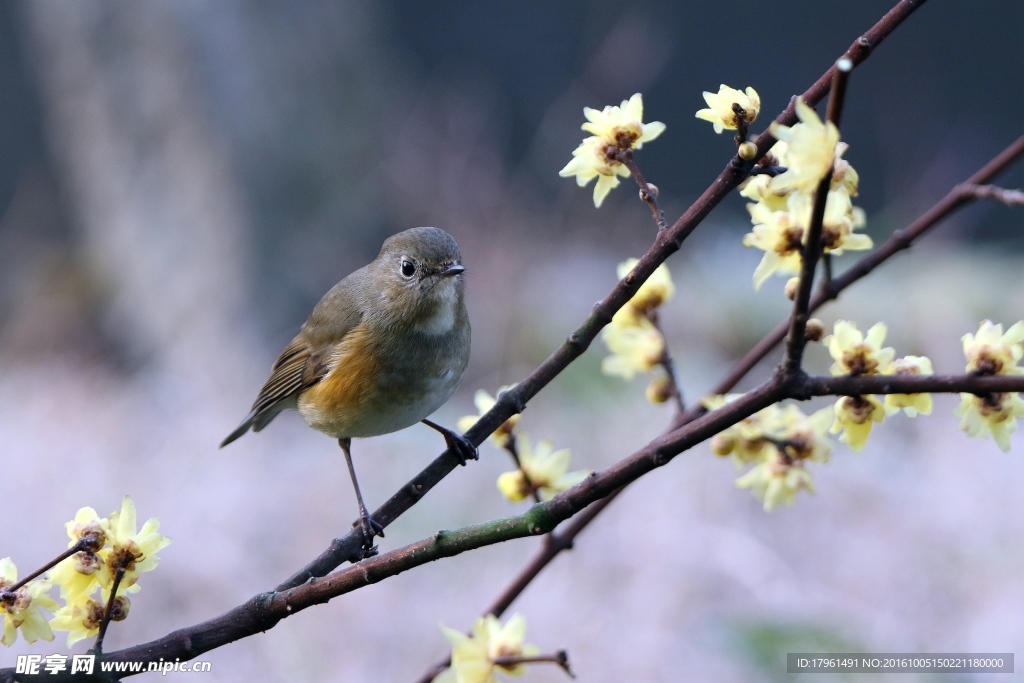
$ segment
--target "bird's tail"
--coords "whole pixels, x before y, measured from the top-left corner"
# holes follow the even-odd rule
[[[256,411],[252,410],[246,417],[238,427],[221,442],[219,447],[222,448],[231,443],[243,435],[251,428],[256,417]]]

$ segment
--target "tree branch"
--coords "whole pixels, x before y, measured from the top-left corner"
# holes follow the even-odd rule
[[[974,199],[990,199],[999,201],[1009,206],[1019,206],[1024,205],[1024,191],[1007,189],[990,185],[978,185],[969,183],[965,183],[957,187],[963,194]]]

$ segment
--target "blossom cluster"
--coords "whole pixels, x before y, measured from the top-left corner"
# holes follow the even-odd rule
[[[717,434],[711,441],[712,452],[720,456],[730,456],[738,469],[748,466],[754,466],[736,481],[737,487],[750,489],[754,496],[763,501],[765,510],[770,511],[782,504],[792,505],[795,495],[801,490],[814,491],[812,475],[806,468],[807,462],[826,463],[830,457],[831,445],[826,435],[832,420],[832,411],[826,408],[807,416],[795,405],[782,406],[775,404],[756,413]],[[702,403],[708,410],[720,408],[740,395],[706,397]]]
[[[640,149],[644,143],[656,139],[665,129],[665,124],[660,122],[643,123],[643,103],[641,93],[636,93],[628,100],[624,100],[619,106],[607,106],[601,111],[586,106],[583,113],[588,121],[580,127],[592,135],[584,139],[573,152],[573,158],[558,174],[563,177],[575,176],[579,187],[585,187],[592,179],[597,178],[593,196],[594,206],[599,208],[609,192],[620,184],[619,177],[628,177],[631,171],[622,163],[621,154]]]
[[[156,553],[171,542],[158,532],[159,520],[151,517],[137,532],[135,507],[131,497],[125,496],[120,509],[101,519],[91,507],[80,508],[73,520],[66,524],[70,548],[82,548],[53,567],[45,578],[33,580],[15,590],[9,589],[17,584],[17,569],[9,557],[0,561],[0,612],[3,616],[3,645],[12,645],[19,629],[26,641],[53,640],[53,631],[68,631],[68,647],[78,641],[97,634],[109,603],[111,607],[110,620],[120,621],[126,617],[130,607],[127,594],[137,592],[139,575],[155,568],[159,560]],[[56,585],[65,604],[61,607],[48,593]],[[55,615],[47,622],[39,608],[49,610]],[[116,584],[114,601],[109,600]]]
[[[932,363],[926,356],[910,356],[895,360],[895,351],[890,347],[882,347],[887,331],[885,323],[877,323],[869,329],[866,336],[851,322],[840,320],[835,324],[833,334],[823,340],[834,361],[830,371],[833,376],[854,375],[932,374]],[[921,414],[930,414],[932,407],[930,394],[901,395],[889,394],[881,401],[873,395],[841,397],[834,406],[835,420],[830,431],[840,434],[840,440],[846,442],[853,451],[862,450],[874,424],[879,423],[886,417],[902,410],[911,417]]]
[[[660,306],[674,295],[675,288],[666,264],[661,264],[641,286],[633,297],[613,317],[611,323],[602,331],[602,338],[611,353],[602,362],[602,373],[630,380],[638,373],[650,372],[663,364],[665,357],[665,340],[652,318]],[[669,396],[664,386],[667,378],[657,375],[648,387],[647,396],[653,402],[662,402]],[[637,266],[638,260],[631,258],[618,265],[618,278],[624,278]]]
[[[852,323],[840,321],[835,324],[834,334],[824,340],[835,362],[831,369],[832,375],[927,375],[933,372],[932,363],[926,356],[911,356],[895,359],[892,348],[882,348],[886,330],[884,323],[877,323],[864,336]],[[856,451],[862,449],[874,424],[902,410],[907,416],[928,415],[932,410],[932,400],[929,393],[915,394],[888,394],[883,401],[872,395],[841,397],[835,405],[835,421],[832,427],[833,432],[843,432],[840,438]],[[1018,364],[1024,354],[1024,321],[1016,323],[1004,333],[1002,325],[986,320],[980,324],[977,334],[965,334],[962,339],[963,352],[967,360],[966,371],[975,376],[1022,375],[1024,371]],[[961,419],[960,428],[972,437],[991,436],[1003,452],[1010,451],[1010,435],[1017,429],[1016,418],[1024,417],[1024,402],[1016,392],[993,393],[978,395],[964,392],[954,414]]]
[[[810,223],[815,193],[820,182],[831,169],[833,173],[825,207],[821,243],[825,253],[839,256],[846,250],[866,250],[872,247],[871,237],[855,231],[865,224],[864,211],[852,205],[852,197],[857,195],[859,177],[855,169],[843,157],[848,145],[839,141],[839,132],[831,122],[823,122],[811,107],[797,98],[796,111],[800,122],[790,128],[772,123],[771,132],[778,140],[767,156],[767,165],[786,169],[778,175],[761,174],[749,178],[741,188],[741,194],[755,203],[748,204],[753,228],[743,239],[744,246],[760,249],[764,254],[752,277],[756,290],[774,273],[794,275],[800,273],[803,248]]]
[[[968,361],[965,369],[969,373],[981,376],[1024,374],[1024,369],[1017,365],[1024,354],[1024,321],[1017,322],[1004,333],[1001,325],[985,320],[980,325],[977,334],[967,334],[962,337],[963,352]],[[1024,403],[1017,392],[1006,392],[981,395],[961,393],[961,401],[954,414],[961,419],[960,428],[973,437],[991,435],[1000,449],[1007,453],[1010,449],[1010,435],[1017,429],[1016,418],[1024,417]]]

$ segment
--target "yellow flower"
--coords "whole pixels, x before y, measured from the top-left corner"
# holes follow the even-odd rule
[[[872,395],[865,396],[843,397],[834,405],[835,419],[829,431],[836,433],[842,432],[840,440],[846,442],[853,451],[858,452],[862,450],[870,433],[873,423],[883,421],[885,414],[885,410],[881,402]]]
[[[136,513],[134,504],[129,496],[124,496],[120,512],[115,511],[107,518],[99,518],[92,508],[82,508],[66,526],[73,546],[80,538],[89,535],[102,546],[96,551],[82,551],[64,560],[47,574],[52,582],[60,586],[62,597],[68,600],[91,595],[96,586],[100,586],[105,597],[109,594],[117,568],[122,567],[126,570],[118,589],[118,595],[139,590],[136,584],[140,573],[156,568],[159,560],[156,553],[170,543],[170,539],[158,533],[159,518],[150,518],[136,534]]]
[[[789,460],[811,460],[817,462],[828,462],[831,445],[825,436],[832,422],[832,411],[827,407],[807,416],[796,406],[791,404],[784,407],[774,404],[738,422],[712,438],[712,449],[719,456],[731,455],[737,467],[762,461],[782,447]],[[707,409],[714,410],[738,398],[742,394],[732,394],[725,396],[714,396],[706,398],[701,402]]]
[[[602,332],[602,339],[612,354],[602,361],[602,372],[608,375],[617,375],[630,380],[638,372],[647,372],[660,363],[664,352],[664,338],[647,317],[639,316],[627,306],[617,312],[612,321]]]
[[[495,405],[498,399],[479,389],[474,396],[474,402],[479,414],[462,417],[457,421],[457,427],[461,432],[465,432],[475,425],[477,421]],[[514,414],[494,431],[489,438],[498,448],[504,448],[510,443],[513,431],[519,420],[519,414]],[[498,396],[515,385],[506,385],[499,388]]]
[[[887,416],[895,413],[902,409],[909,417],[914,417],[919,414],[928,415],[932,412],[932,399],[929,393],[920,393],[916,394],[890,394],[885,397],[884,404]],[[928,375],[933,374],[932,364],[929,358],[921,356],[908,356],[894,361],[886,374],[899,375]]]
[[[84,595],[78,595],[67,601],[65,606],[56,611],[54,617],[48,625],[55,631],[68,631],[67,644],[68,648],[81,640],[97,635],[103,617],[105,606],[97,600]]]
[[[772,191],[769,187],[771,176],[764,174],[749,177],[741,186],[740,195],[764,205],[766,211],[787,211],[787,198],[790,193],[786,190],[779,192]]]
[[[592,179],[597,178],[593,196],[595,207],[599,208],[609,192],[620,184],[618,176],[627,177],[631,174],[622,163],[608,157],[610,145],[601,138],[594,136],[585,139],[573,152],[573,159],[558,173],[562,177],[576,176],[578,187],[585,187]],[[616,148],[612,147],[611,152],[616,152]]]
[[[696,112],[695,117],[712,123],[716,133],[721,133],[726,129],[733,130],[737,128],[737,115],[733,108],[733,104],[738,104],[743,110],[747,123],[753,122],[759,113],[760,101],[758,94],[752,87],[747,87],[744,93],[721,83],[719,93],[703,92],[703,96],[709,108],[703,109]]]
[[[46,579],[33,580],[15,591],[6,590],[17,583],[17,569],[11,558],[0,559],[0,612],[3,627],[0,644],[10,646],[16,641],[18,629],[27,643],[33,643],[40,639],[52,641],[54,637],[50,627],[40,611],[40,607],[53,612],[57,610],[57,604],[48,594],[52,584]]]
[[[636,293],[627,304],[639,313],[645,313],[660,306],[673,296],[675,290],[673,281],[666,265],[662,262],[640,287]],[[617,272],[619,279],[625,278],[633,269],[640,260],[634,258],[630,258],[618,265]]]
[[[840,187],[844,187],[850,196],[857,196],[858,192],[859,178],[859,174],[847,160],[841,158],[848,148],[848,144],[844,142],[840,142],[836,145],[831,188],[834,191]]]
[[[814,492],[813,481],[810,473],[800,464],[791,462],[777,451],[773,451],[763,462],[735,481],[738,488],[749,488],[755,497],[763,500],[765,511],[770,511],[782,504],[791,506],[797,492],[802,489]]]
[[[568,448],[554,451],[552,443],[547,440],[540,440],[535,449],[530,446],[527,435],[521,435],[516,439],[517,451],[521,469],[504,473],[498,478],[497,485],[504,496],[512,502],[519,502],[532,494],[531,484],[537,489],[541,499],[546,500],[586,479],[592,472],[588,470],[567,472],[572,454]]]
[[[869,236],[859,233],[854,233],[855,229],[863,226],[866,222],[863,210],[853,207],[848,190],[843,186],[828,193],[822,227],[821,241],[824,250],[838,256],[845,250],[853,251],[870,249],[874,244]],[[788,199],[788,208],[801,226],[809,226],[813,209],[813,196],[802,193],[792,193]]]
[[[868,375],[889,374],[895,351],[891,347],[881,348],[887,331],[886,325],[880,322],[871,327],[865,337],[854,324],[847,321],[840,320],[835,323],[834,333],[823,340],[835,362],[830,369],[832,376],[849,375]]]
[[[795,215],[787,211],[773,211],[767,203],[747,204],[754,226],[751,233],[746,234],[743,238],[743,246],[762,249],[765,253],[753,276],[754,285],[756,290],[775,272],[786,274],[799,274],[801,267],[801,252],[805,231]]]
[[[629,100],[625,100],[618,106],[606,106],[601,112],[585,106],[584,115],[589,120],[580,127],[588,132],[619,149],[640,149],[644,143],[656,139],[667,127],[661,122],[642,123],[643,115],[643,103],[641,93],[636,93]]]
[[[125,568],[125,573],[120,585],[118,595],[122,593],[121,588],[127,589],[135,585],[141,573],[155,569],[159,561],[156,553],[171,543],[172,540],[158,533],[160,519],[155,517],[147,520],[141,529],[136,531],[136,509],[130,496],[124,496],[121,509],[112,513],[108,519],[108,535],[111,546],[109,553],[105,558],[108,566],[112,573],[119,567]],[[105,593],[110,587],[105,587]]]
[[[771,421],[778,406],[773,405],[745,418],[714,436],[711,441],[711,448],[716,455],[723,456],[731,455],[734,463],[738,469],[744,465],[761,461],[771,446],[766,437],[766,422]],[[710,396],[701,401],[702,405],[709,410],[715,410],[739,398],[743,394],[731,394],[723,396]]]
[[[832,167],[835,159],[836,146],[839,141],[839,132],[833,123],[827,121],[823,123],[814,110],[798,98],[796,102],[796,113],[800,122],[792,127],[788,127],[773,123],[770,128],[771,134],[778,139],[787,143],[786,159],[788,171],[772,179],[769,184],[773,191],[788,189],[813,193],[820,181]]]
[[[79,552],[64,560],[48,572],[48,578],[56,585],[60,586],[60,596],[66,600],[72,600],[82,595],[91,594],[96,585],[101,584],[109,586],[111,578],[104,558],[97,552],[106,545],[108,520],[99,517],[92,507],[83,507],[78,510],[74,519],[65,525],[69,539],[69,548],[86,539],[90,541],[91,548]]]
[[[1024,374],[1024,369],[1016,365],[1024,353],[1021,342],[1024,341],[1024,321],[1017,322],[1003,334],[1002,325],[985,320],[980,325],[977,335],[967,334],[962,337],[963,350],[968,362],[966,369],[969,373],[981,375],[991,375],[995,374],[1012,375]]]
[[[651,381],[645,391],[645,396],[651,403],[658,404],[665,403],[675,395],[673,382],[665,374],[660,374]]]
[[[524,643],[526,626],[525,619],[520,615],[512,616],[503,627],[495,616],[488,615],[475,621],[470,636],[441,625],[442,632],[452,645],[451,667],[434,679],[435,683],[446,681],[453,683],[498,683],[496,672],[514,676],[525,673],[526,664],[497,665],[493,662],[500,657],[528,657],[537,655],[538,649],[533,645]]]
[[[609,192],[620,184],[618,176],[628,177],[630,172],[615,156],[622,150],[640,149],[644,143],[656,138],[665,130],[665,124],[658,122],[643,123],[643,106],[641,94],[637,93],[617,106],[607,106],[601,111],[584,107],[584,113],[588,121],[581,127],[594,135],[584,139],[573,152],[573,159],[558,173],[562,177],[576,176],[578,186],[583,187],[594,178],[598,178],[594,191],[594,205],[599,208]]]
[[[826,435],[832,423],[833,411],[829,408],[822,408],[807,417],[796,405],[790,404],[783,407],[773,406],[775,410],[770,412],[764,419],[765,432],[777,448],[781,445],[784,453],[793,461],[807,460],[823,463],[828,461],[831,451],[831,444]]]
[[[954,415],[961,418],[960,428],[971,437],[983,437],[991,435],[1001,450],[1008,453],[1011,447],[1010,436],[1017,428],[1016,418],[1024,416],[1024,403],[1017,393],[1003,393],[978,396],[968,393],[961,393],[961,404],[954,410]]]

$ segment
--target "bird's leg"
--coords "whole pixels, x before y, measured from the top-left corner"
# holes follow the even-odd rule
[[[364,545],[371,555],[375,552],[373,541],[375,534],[384,537],[383,526],[376,522],[369,514],[363,500],[356,476],[350,453],[351,438],[339,438],[338,442],[343,451],[355,491],[360,511],[360,522]]]
[[[471,442],[461,435],[427,419],[422,419],[423,423],[442,434],[446,442],[447,447],[453,451],[460,460],[461,463],[464,467],[469,459],[478,460],[478,453],[476,448]]]

